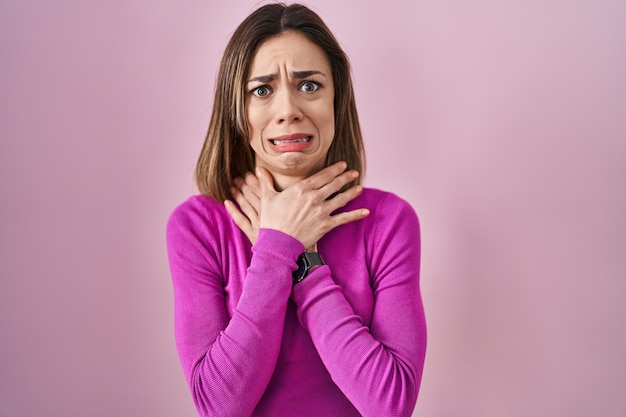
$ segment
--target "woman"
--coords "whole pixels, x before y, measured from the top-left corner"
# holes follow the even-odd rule
[[[301,5],[270,4],[257,9],[235,31],[225,51],[218,77],[214,107],[207,137],[196,167],[196,180],[202,195],[191,197],[173,212],[167,227],[168,250],[175,295],[176,341],[183,369],[199,414],[206,416],[410,416],[414,408],[420,384],[425,351],[425,324],[419,288],[420,239],[417,217],[408,204],[392,194],[361,187],[359,174],[364,167],[363,148],[347,58],[326,26],[315,13]]]

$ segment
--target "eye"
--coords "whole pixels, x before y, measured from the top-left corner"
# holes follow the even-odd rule
[[[258,97],[264,97],[268,96],[271,92],[270,88],[267,86],[263,85],[255,88],[251,91],[251,93]]]
[[[300,86],[299,90],[306,93],[311,93],[316,91],[322,86],[318,83],[313,81],[304,81]]]

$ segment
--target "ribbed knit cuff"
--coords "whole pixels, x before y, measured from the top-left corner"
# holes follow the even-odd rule
[[[300,254],[304,252],[305,248],[300,241],[285,233],[274,229],[261,228],[256,242],[252,249],[254,252],[264,256],[270,256],[275,259],[280,258],[295,264],[295,262]]]

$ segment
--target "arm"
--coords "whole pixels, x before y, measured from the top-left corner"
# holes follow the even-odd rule
[[[291,291],[291,280],[277,278],[289,276],[295,265],[294,260],[303,249],[300,243],[289,237],[271,230],[261,230],[253,250],[252,258],[241,292],[241,296],[231,318],[227,315],[223,271],[228,269],[219,264],[219,244],[210,213],[199,213],[200,209],[191,210],[178,208],[170,218],[167,229],[167,244],[175,298],[175,324],[176,342],[184,372],[197,408],[201,416],[250,416],[266,388],[274,369],[280,348],[287,302]]]
[[[334,381],[363,416],[410,416],[414,408],[420,384],[426,345],[426,328],[419,286],[419,260],[420,246],[418,221],[412,207],[393,196],[388,196],[374,212],[376,228],[374,235],[370,237],[368,253],[375,304],[370,328],[365,327],[346,299],[340,287],[334,283],[329,266],[318,267],[303,281],[294,286],[292,296],[298,307],[298,314],[301,324],[309,331],[318,352]],[[390,197],[396,201],[389,202]]]
[[[316,268],[305,280],[294,287],[292,298],[297,305],[300,322],[309,332],[321,358],[334,381],[358,410],[366,416],[409,416],[414,408],[421,379],[425,348],[425,323],[419,288],[419,225],[416,215],[409,205],[396,197],[389,196],[376,209],[375,228],[368,243],[368,260],[375,303],[370,329],[364,327],[339,287],[333,282],[328,265]],[[367,216],[369,211],[362,209],[332,214],[335,210],[356,197],[361,192],[361,187],[352,187],[331,199],[327,198],[354,177],[352,173],[341,174],[341,165],[333,165],[279,192],[273,190],[265,171],[258,175],[258,183],[247,178],[239,193],[233,193],[244,213],[238,212],[234,205],[230,205],[229,213],[241,229],[254,241],[254,232],[260,225],[282,231],[296,238],[306,247],[315,247],[317,240],[334,228]]]

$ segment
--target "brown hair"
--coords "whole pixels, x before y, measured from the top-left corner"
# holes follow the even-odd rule
[[[234,179],[254,170],[255,164],[254,152],[248,142],[248,129],[244,106],[246,77],[252,60],[261,43],[286,31],[296,31],[303,34],[326,53],[331,66],[335,91],[334,103],[335,117],[335,137],[326,157],[326,166],[342,160],[347,162],[348,168],[358,170],[363,177],[365,166],[364,147],[356,108],[348,58],[328,28],[317,14],[303,5],[297,4],[287,5],[279,3],[262,6],[247,17],[235,31],[226,48],[219,68],[212,114],[206,138],[196,166],[195,179],[200,192],[220,202],[231,197],[230,190]]]

